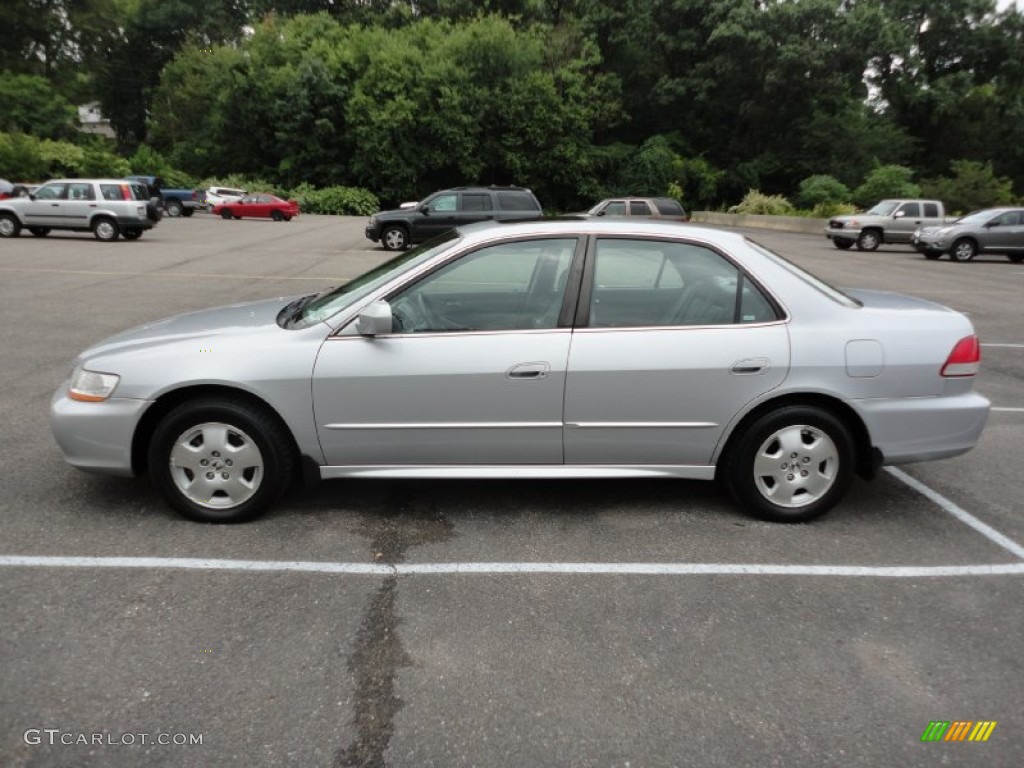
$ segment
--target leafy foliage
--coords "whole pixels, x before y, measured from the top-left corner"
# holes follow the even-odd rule
[[[952,161],[952,176],[922,181],[923,195],[943,200],[949,213],[963,214],[973,210],[1014,203],[1011,181],[1007,178],[998,178],[994,173],[992,163],[984,163],[966,160]]]
[[[868,174],[863,183],[853,191],[853,201],[863,206],[869,206],[884,198],[918,197],[921,193],[920,187],[912,181],[913,171],[907,167],[895,165],[878,166]]]
[[[832,205],[849,201],[851,192],[847,186],[830,175],[818,174],[809,177],[800,182],[796,201],[805,206],[812,207],[820,205]]]
[[[312,189],[308,185],[295,189],[292,194],[299,202],[301,210],[306,213],[363,216],[372,214],[380,209],[379,199],[367,189],[337,186],[320,189]]]
[[[795,215],[796,211],[791,202],[781,195],[766,195],[755,189],[750,189],[740,203],[728,209],[728,213],[771,215]]]

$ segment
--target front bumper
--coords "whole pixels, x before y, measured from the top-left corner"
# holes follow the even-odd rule
[[[914,233],[911,238],[911,245],[917,250],[921,252],[944,252],[950,247],[950,240],[945,237],[928,234],[924,234]]]
[[[829,227],[825,229],[825,236],[829,239],[836,239],[836,238],[845,240],[856,241],[860,234],[861,230],[859,229],[842,229]]]
[[[51,400],[50,415],[51,429],[67,463],[82,470],[100,474],[133,476],[131,452],[134,433],[141,417],[152,401],[113,397],[103,402],[82,402],[70,399],[67,394],[67,381],[57,391]]]
[[[989,400],[977,392],[972,391],[934,397],[859,400],[852,403],[862,418],[869,432],[873,445],[882,453],[884,465],[941,459],[963,454],[975,446],[986,424],[990,408]]]
[[[373,242],[378,242],[380,239],[380,226],[377,224],[368,224],[365,229],[365,237]]]

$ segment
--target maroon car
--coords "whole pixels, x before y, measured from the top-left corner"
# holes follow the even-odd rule
[[[294,200],[285,200],[279,197],[264,193],[255,193],[247,195],[236,201],[229,201],[214,206],[212,213],[226,219],[240,219],[244,217],[257,217],[270,218],[276,221],[287,221],[300,213],[298,202]]]

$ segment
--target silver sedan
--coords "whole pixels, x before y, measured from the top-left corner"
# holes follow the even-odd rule
[[[973,260],[976,255],[984,253],[1003,254],[1016,263],[1024,262],[1024,208],[993,208],[974,212],[947,225],[917,229],[912,237],[911,244],[928,259],[935,260],[948,251],[951,260],[964,262]]]
[[[114,336],[83,352],[51,402],[52,429],[68,463],[87,471],[124,475],[147,472],[171,506],[197,521],[232,522],[254,518],[298,478],[574,478],[657,477],[723,480],[742,507],[760,518],[788,522],[812,520],[838,503],[857,474],[869,478],[881,464],[949,458],[972,449],[985,425],[990,403],[973,389],[981,346],[966,316],[922,299],[875,291],[837,290],[739,234],[669,223],[594,219],[473,225],[426,243],[333,290],[293,299],[274,299],[172,317]]]

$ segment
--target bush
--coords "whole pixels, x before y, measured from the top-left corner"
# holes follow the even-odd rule
[[[373,214],[380,209],[378,198],[371,192],[362,188],[336,186],[319,189],[313,189],[305,184],[293,190],[292,194],[298,201],[303,212],[316,214],[365,216]]]
[[[958,160],[951,163],[953,176],[922,181],[923,193],[928,197],[932,197],[943,201],[948,214],[956,213],[961,214],[973,210],[1014,203],[1011,179],[996,177],[991,162],[985,163],[966,160]]]
[[[751,189],[739,204],[729,208],[728,213],[767,215],[794,215],[796,212],[791,202],[781,195],[766,195],[757,190]]]
[[[880,200],[887,198],[912,198],[919,197],[921,193],[920,187],[911,180],[913,173],[910,169],[903,166],[893,165],[884,165],[876,168],[867,176],[865,180],[853,193],[853,202],[863,206],[872,206]]]
[[[832,176],[820,174],[811,176],[800,182],[797,198],[798,204],[810,208],[814,208],[820,205],[844,203],[850,201],[850,192],[847,186]]]
[[[824,219],[842,215],[848,215],[856,213],[858,209],[855,205],[848,203],[830,203],[826,202],[815,205],[811,212],[811,217]]]

